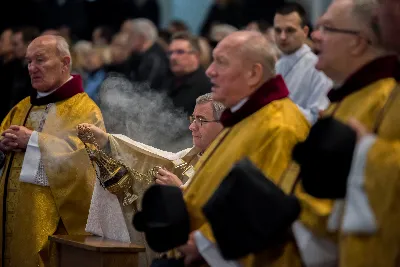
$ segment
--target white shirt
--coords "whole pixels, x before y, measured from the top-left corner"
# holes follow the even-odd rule
[[[309,121],[313,124],[318,118],[319,111],[327,108],[329,104],[327,96],[328,91],[332,88],[333,82],[323,73],[315,69],[315,65],[318,59],[316,55],[311,51],[310,47],[304,44],[303,46],[294,53],[289,55],[283,54],[276,65],[276,73],[282,75],[290,93],[289,97],[296,103]]]
[[[48,186],[48,180],[43,170],[40,174],[44,180],[42,181],[38,181],[37,176],[39,171],[41,156],[39,145],[39,136],[37,131],[33,131],[29,140],[26,150],[19,180],[22,182],[30,183],[43,186]],[[37,92],[37,98],[45,97],[53,93],[61,87],[55,89],[48,92]],[[74,76],[70,76],[66,82],[70,81]]]

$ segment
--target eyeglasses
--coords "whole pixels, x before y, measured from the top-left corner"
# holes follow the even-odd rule
[[[182,49],[179,49],[175,50],[171,50],[167,52],[167,54],[169,57],[173,54],[181,55],[186,54],[193,53],[193,51],[187,51]]]
[[[219,120],[207,120],[203,118],[194,116],[189,116],[189,120],[191,125],[194,122],[198,124],[200,124],[200,126],[203,126],[203,124],[208,123],[215,122],[219,122]]]
[[[318,25],[316,28],[316,30],[320,31],[321,34],[324,34],[328,32],[335,33],[339,33],[343,34],[354,35],[363,38],[370,44],[371,44],[371,41],[363,36],[362,36],[360,31],[359,30],[347,29],[342,29],[324,25]]]

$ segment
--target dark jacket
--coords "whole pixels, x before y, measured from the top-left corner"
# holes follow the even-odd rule
[[[166,82],[163,88],[167,90],[168,95],[171,99],[173,103],[176,108],[182,108],[187,115],[192,114],[196,104],[196,99],[200,96],[211,92],[211,83],[208,77],[206,76],[205,71],[201,66],[195,71],[185,76],[181,77],[170,76]]]
[[[162,83],[165,79],[167,75],[169,67],[169,61],[165,52],[159,44],[155,43],[150,47],[147,51],[140,55],[135,55],[131,56],[130,61],[130,66],[131,72],[130,77],[132,81],[137,82],[148,82],[151,89],[160,90]]]
[[[3,88],[3,92],[0,103],[0,121],[2,121],[9,111],[24,98],[30,95],[32,88],[28,68],[24,61],[20,59],[15,59],[0,66],[0,82]]]

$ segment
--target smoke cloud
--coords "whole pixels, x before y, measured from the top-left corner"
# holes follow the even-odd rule
[[[99,107],[101,108],[108,133],[123,134],[134,140],[166,151],[177,152],[192,146],[192,140],[189,128],[189,121],[186,113],[181,110],[174,107],[171,101],[165,93],[152,91],[147,84],[132,83],[127,79],[121,76],[115,74],[108,77],[103,83],[100,89],[99,100]]]

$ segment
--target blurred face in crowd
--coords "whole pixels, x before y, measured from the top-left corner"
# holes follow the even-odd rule
[[[260,31],[259,27],[257,23],[258,22],[251,22],[246,26],[246,30],[251,31]]]
[[[304,43],[307,37],[309,30],[310,29],[306,26],[303,27],[302,22],[300,15],[296,11],[286,15],[276,14],[274,18],[274,24],[275,36],[276,42],[280,50],[285,54],[291,54],[297,51]]]
[[[102,37],[102,32],[101,28],[97,28],[93,31],[92,38],[93,44],[96,46],[100,46],[105,45],[107,44],[106,40]]]
[[[4,55],[9,54],[13,52],[12,37],[13,33],[12,30],[8,29],[4,31],[3,31],[0,37],[0,55]]]
[[[323,71],[328,76],[336,82],[343,82],[345,78],[349,75],[346,71],[349,67],[355,56],[358,56],[358,46],[360,45],[361,37],[356,34],[351,34],[340,32],[337,30],[359,31],[357,21],[353,19],[354,15],[352,14],[353,6],[352,1],[346,0],[334,0],[333,2],[326,12],[319,20],[316,29],[318,29],[311,34],[314,42],[314,48],[318,53],[318,61],[316,65],[316,69]]]
[[[121,26],[120,32],[124,33],[129,34],[133,31],[133,26],[131,20],[125,20]]]
[[[128,59],[129,54],[128,41],[128,35],[124,33],[118,33],[120,34],[115,35],[112,41],[111,46],[111,54],[112,62],[115,63],[121,63]]]
[[[271,43],[276,44],[276,42],[275,29],[273,27],[269,27],[271,28],[268,28],[266,32],[264,34],[268,41],[269,40]]]
[[[246,30],[251,31],[257,31],[262,33],[267,39],[269,41],[274,44],[276,43],[275,40],[275,31],[273,27],[269,27],[266,31],[262,32],[257,22],[251,22],[246,26]]]
[[[382,38],[385,45],[389,50],[393,50],[400,54],[400,1],[396,0],[378,0],[379,4],[378,13],[377,11],[378,16],[378,20],[381,28]]]
[[[23,59],[25,56],[27,47],[25,43],[24,44],[23,36],[22,32],[16,32],[13,36],[12,41],[14,49],[15,56],[18,58]]]
[[[70,57],[60,55],[56,48],[56,39],[52,36],[41,36],[31,42],[27,49],[26,57],[30,77],[33,88],[40,92],[46,92],[59,88],[69,77]]]
[[[169,46],[168,52],[170,64],[170,68],[174,75],[179,76],[185,75],[193,72],[199,68],[199,52],[194,51],[189,41],[185,40],[178,39],[172,41]]]
[[[241,100],[251,94],[250,91],[261,81],[259,65],[249,60],[249,55],[248,55],[240,49],[246,43],[242,32],[236,32],[223,39],[216,47],[213,52],[213,61],[206,72],[207,76],[211,79],[212,85],[212,95],[214,100],[220,102],[225,106],[229,108],[237,104]]]
[[[192,131],[193,145],[198,148],[203,152],[211,143],[217,136],[223,128],[222,124],[214,121],[217,119],[215,119],[211,101],[203,103],[196,105],[193,113],[191,117],[195,120],[190,124],[189,129]]]
[[[91,49],[85,56],[85,69],[90,72],[93,71],[100,69],[103,65],[103,61],[102,56],[100,51],[95,49]]]
[[[146,40],[145,40],[144,36],[138,33],[134,32],[133,32],[131,36],[131,51],[134,52],[141,52],[143,48],[143,46]]]

